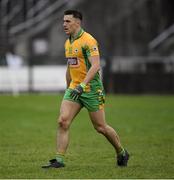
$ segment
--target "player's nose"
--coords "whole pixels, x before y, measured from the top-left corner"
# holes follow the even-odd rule
[[[63,27],[66,27],[66,22],[63,22]]]

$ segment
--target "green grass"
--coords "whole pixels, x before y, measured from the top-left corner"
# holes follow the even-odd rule
[[[131,157],[127,168],[123,168],[115,167],[115,155],[114,150],[104,137],[96,132],[93,128],[88,117],[87,111],[83,109],[72,124],[71,131],[71,139],[66,158],[66,167],[61,169],[54,169],[44,170],[40,167],[49,159],[54,157],[55,152],[56,132],[57,126],[56,121],[59,110],[62,95],[24,95],[17,98],[10,96],[0,96],[0,178],[53,178],[60,179],[64,178],[69,179],[106,178],[110,179],[125,178],[174,178],[174,96],[107,96],[106,109],[106,115],[108,124],[115,128],[119,134],[123,145],[129,150]]]

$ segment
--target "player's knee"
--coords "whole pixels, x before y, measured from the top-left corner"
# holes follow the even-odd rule
[[[106,134],[106,127],[101,125],[97,126],[94,128],[96,129],[98,133],[102,134]]]
[[[63,128],[61,129],[67,130],[69,127],[68,121],[68,117],[63,115],[60,115],[58,122],[59,128]]]

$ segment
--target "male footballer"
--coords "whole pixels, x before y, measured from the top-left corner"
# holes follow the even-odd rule
[[[82,14],[75,10],[68,10],[64,12],[63,27],[65,32],[69,37],[65,43],[65,54],[67,61],[67,67],[66,76],[67,88],[65,92],[64,97],[61,104],[60,113],[58,120],[57,145],[57,152],[54,159],[50,160],[47,165],[42,166],[42,168],[60,168],[65,166],[65,155],[69,142],[69,129],[71,124],[73,120],[84,106],[88,111],[90,119],[93,125],[97,132],[103,134],[107,139],[111,143],[115,150],[117,155],[116,162],[118,166],[127,166],[129,158],[129,154],[123,147],[120,142],[119,137],[114,129],[106,123],[105,119],[105,115],[104,106],[105,96],[103,86],[100,77],[99,73],[100,67],[100,58],[97,41],[88,33],[83,30],[81,26],[82,18]]]

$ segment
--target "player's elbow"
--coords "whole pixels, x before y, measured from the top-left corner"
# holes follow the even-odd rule
[[[96,64],[94,68],[95,68],[96,72],[100,71],[100,65],[98,64]]]

